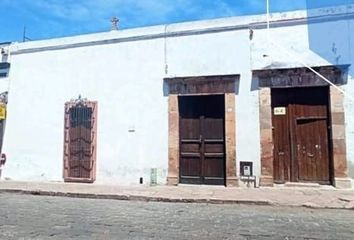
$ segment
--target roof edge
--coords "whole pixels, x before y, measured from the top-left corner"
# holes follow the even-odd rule
[[[59,50],[82,47],[110,44],[114,44],[122,42],[140,41],[153,39],[205,34],[230,31],[252,29],[262,29],[266,28],[266,15],[262,15],[242,16],[199,21],[170,24],[147,27],[122,30],[92,34],[83,35],[79,35],[71,37],[59,38],[21,43],[15,43],[11,44],[11,48],[12,54],[21,54],[45,51]],[[334,8],[329,8],[313,9],[308,12],[305,10],[271,14],[271,27],[275,28],[289,26],[328,21],[335,21],[349,19],[354,19],[354,5],[348,5]]]

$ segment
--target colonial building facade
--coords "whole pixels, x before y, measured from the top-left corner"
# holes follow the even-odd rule
[[[341,90],[354,97],[354,84],[351,72],[354,46],[335,50],[334,62],[318,53],[311,46],[311,27],[321,28],[329,24],[354,26],[351,9],[334,8],[329,13],[319,9],[309,18],[304,11],[273,14],[271,18],[271,30],[266,30],[265,15],[238,17],[149,27],[22,43],[12,43],[3,46],[1,66],[9,68],[8,74],[2,76],[1,92],[8,92],[6,124],[2,151],[8,157],[1,178],[34,181],[55,181],[121,184],[155,183],[160,184],[205,184],[239,186],[251,181],[260,186],[271,186],[288,182],[315,183],[345,188],[351,188],[349,167],[354,161],[354,104]],[[342,33],[330,28],[328,35],[331,40],[328,47],[341,46]],[[354,40],[354,29],[348,29],[347,37]],[[321,75],[331,82],[326,82]]]

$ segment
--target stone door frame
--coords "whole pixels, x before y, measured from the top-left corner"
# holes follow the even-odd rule
[[[325,82],[312,72],[305,68],[295,68],[293,69],[275,69],[254,71],[254,75],[258,78],[259,84],[259,102],[260,124],[261,164],[261,169],[260,186],[274,186],[273,171],[273,147],[272,124],[271,91],[271,87],[300,87],[323,86],[328,86],[329,84]],[[330,102],[329,107],[331,132],[330,141],[330,145],[332,149],[332,154],[331,159],[333,168],[332,179],[334,186],[338,188],[351,188],[351,180],[348,176],[347,157],[346,147],[345,126],[344,95],[334,87],[330,85],[329,90],[329,98]],[[314,68],[333,83],[339,86],[345,84],[347,77],[344,66],[339,67],[331,66],[316,67]]]
[[[225,139],[226,165],[226,187],[233,187],[238,186],[238,180],[236,168],[236,134],[235,130],[236,126],[235,105],[236,81],[240,79],[239,75],[228,75],[224,76],[187,77],[171,78],[165,78],[164,80],[168,87],[168,168],[167,185],[178,185],[180,180],[179,167],[179,115],[178,96],[198,95],[211,95],[222,94],[225,98]]]

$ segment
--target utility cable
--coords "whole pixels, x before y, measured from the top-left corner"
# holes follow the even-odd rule
[[[283,46],[282,45],[277,43],[271,38],[270,33],[270,0],[266,0],[266,8],[267,14],[266,12],[267,20],[267,36],[268,44],[270,44],[279,49],[287,55],[295,60],[302,65],[307,68],[314,73],[319,77],[326,82],[331,86],[339,91],[346,97],[354,102],[354,97],[350,95],[345,91],[344,90],[333,83],[317,71],[303,61],[302,62],[301,58],[288,50]]]

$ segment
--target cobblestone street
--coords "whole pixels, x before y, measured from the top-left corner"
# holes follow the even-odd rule
[[[0,239],[354,239],[354,211],[348,210],[315,210],[300,208],[271,207],[246,205],[219,205],[207,204],[146,202],[88,199],[83,199],[59,197],[49,197],[13,194],[7,194],[1,193],[0,198]]]

